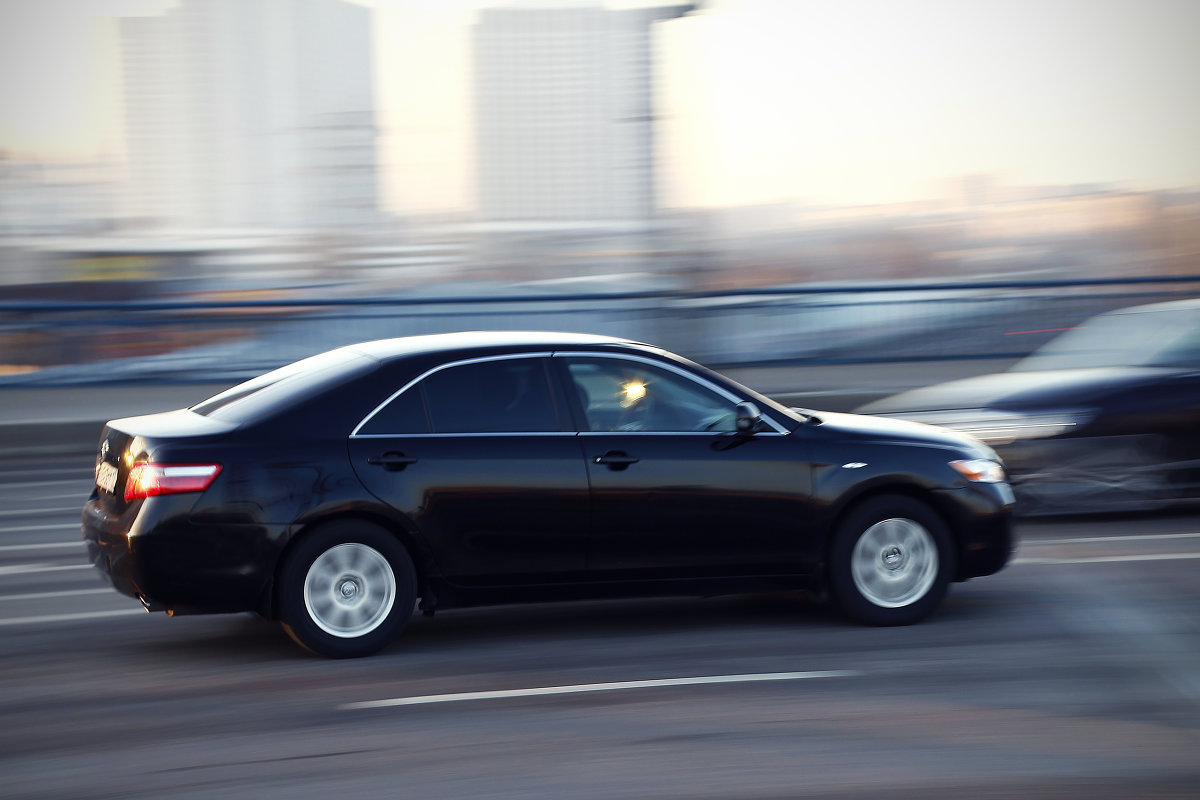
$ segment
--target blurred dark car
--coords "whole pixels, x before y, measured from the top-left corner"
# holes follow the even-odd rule
[[[949,583],[996,572],[1014,549],[1010,491],[995,453],[973,437],[916,424],[788,409],[696,364],[649,345],[595,336],[528,333],[474,333],[392,339],[347,347],[301,361],[228,390],[188,410],[110,421],[100,439],[95,489],[83,512],[83,533],[92,561],[122,592],[168,614],[253,611],[280,620],[300,644],[328,656],[362,656],[383,647],[407,622],[418,597],[423,611],[490,603],[655,595],[706,595],[779,590],[828,591],[850,617],[871,625],[914,623],[938,606]]]
[[[1198,498],[1200,489],[1200,299],[1137,306],[1100,315],[1059,336],[1006,372],[964,379],[906,392],[863,406],[857,411],[933,424],[972,434],[999,451],[1010,471],[1020,514],[1065,513],[1152,509]]]

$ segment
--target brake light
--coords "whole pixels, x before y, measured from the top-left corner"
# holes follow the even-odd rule
[[[222,468],[220,464],[173,464],[141,463],[132,467],[126,482],[124,496],[125,502],[153,496],[205,491],[220,473]]]

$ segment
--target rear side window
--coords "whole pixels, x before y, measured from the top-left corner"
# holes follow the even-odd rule
[[[420,386],[415,386],[402,393],[377,412],[363,427],[360,434],[382,434],[389,435],[430,433],[431,429],[424,401],[424,393]]]
[[[365,435],[400,435],[414,433],[477,433],[552,432],[560,430],[544,360],[540,358],[519,358],[488,361],[449,367],[435,372],[397,396],[369,420],[359,432]]]

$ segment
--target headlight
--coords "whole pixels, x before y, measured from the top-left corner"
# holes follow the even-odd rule
[[[1006,481],[1005,471],[1002,465],[994,461],[983,459],[973,459],[971,460],[957,460],[949,462],[949,466],[965,477],[968,481],[983,483],[1002,483]]]
[[[1043,438],[1057,436],[1087,422],[1092,416],[1091,412],[1084,410],[1070,410],[1027,414],[976,409],[971,410],[939,411],[889,415],[917,422],[939,426],[971,435],[988,444],[1006,444],[1017,440]]]

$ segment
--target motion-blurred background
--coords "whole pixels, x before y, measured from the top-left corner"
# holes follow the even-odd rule
[[[1196,0],[707,0],[701,3],[468,0],[0,0],[0,794],[5,798],[315,797],[604,798],[1195,798],[1200,780],[1200,518],[1194,508],[1146,515],[1162,501],[1200,498],[1200,301],[1090,320],[1096,312],[1200,295],[1200,3]],[[858,629],[792,597],[685,599],[464,610],[416,620],[388,654],[355,663],[305,659],[276,626],[239,616],[156,618],[100,583],[79,545],[80,506],[94,489],[96,447],[105,420],[190,405],[244,377],[353,340],[470,328],[570,329],[639,337],[708,363],[783,401],[830,411],[860,408],[958,427],[1003,449],[1023,514],[1084,509],[1089,517],[1021,517],[1021,551],[1001,574],[955,587],[938,618],[912,628]],[[800,671],[853,669],[858,678],[691,686],[349,711],[345,704],[391,698]],[[1000,370],[1061,332],[1058,367],[1047,373]]]
[[[1190,0],[847,0],[715,0],[693,3],[513,3],[455,0],[0,0],[0,385],[237,379],[340,344],[389,336],[479,328],[569,329],[631,336],[719,365],[869,362],[1019,356],[1100,310],[1197,294],[1200,281],[1200,6]]]

